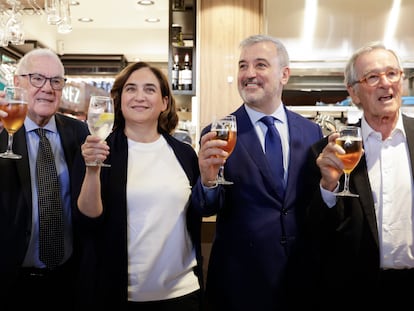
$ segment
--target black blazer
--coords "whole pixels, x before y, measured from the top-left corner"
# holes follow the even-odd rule
[[[7,295],[7,289],[15,280],[16,275],[24,259],[28,246],[31,235],[32,221],[32,197],[31,180],[25,130],[24,126],[14,134],[14,141],[13,148],[15,152],[22,155],[22,159],[18,160],[13,160],[0,158],[0,248],[1,252],[0,259],[0,277],[1,281],[0,296],[0,300],[3,294]],[[75,154],[80,146],[84,141],[89,132],[86,123],[57,113],[55,116],[57,128],[61,139],[67,165],[70,173],[71,168]],[[5,151],[7,143],[7,133],[4,129],[0,135],[0,150]]]
[[[365,156],[362,157],[359,163],[350,176],[350,190],[359,194],[359,198],[341,198],[337,200],[337,204],[332,208],[328,208],[323,201],[319,189],[319,183],[321,176],[319,169],[316,164],[316,159],[327,143],[327,137],[313,146],[308,165],[310,183],[308,187],[313,187],[314,197],[309,207],[307,216],[309,245],[312,249],[312,259],[313,264],[308,266],[314,268],[314,274],[315,287],[319,292],[323,292],[334,301],[344,303],[343,294],[351,288],[353,298],[355,293],[361,294],[361,299],[368,298],[367,289],[374,289],[378,281],[380,270],[380,258],[377,221],[367,169]],[[403,115],[404,128],[407,136],[407,140],[411,162],[411,167],[414,168],[414,119]],[[344,187],[342,176],[340,188]],[[335,303],[330,305],[330,309],[334,308]],[[319,302],[326,302],[325,298]]]
[[[80,310],[87,307],[108,306],[124,307],[127,302],[128,270],[127,229],[126,189],[127,174],[128,152],[127,138],[122,129],[118,128],[106,139],[111,151],[106,163],[112,164],[110,169],[105,168],[101,170],[102,196],[104,211],[100,217],[90,218],[82,214],[79,210],[75,208],[74,220],[83,245],[81,276],[79,287],[79,300]],[[199,174],[198,161],[197,155],[191,145],[179,141],[170,135],[162,134],[172,148],[177,158],[184,170],[192,186],[196,183]],[[196,254],[198,265],[194,271],[199,279],[200,286],[203,288],[201,248],[201,217],[190,204],[187,213],[187,227],[196,250]],[[73,179],[74,185],[74,196],[78,196],[82,182],[85,168],[83,159],[79,153],[73,172],[77,177]]]

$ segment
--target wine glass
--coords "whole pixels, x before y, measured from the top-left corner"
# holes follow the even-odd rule
[[[214,118],[211,127],[211,131],[215,131],[217,134],[215,139],[218,139],[227,141],[227,145],[222,147],[221,148],[228,153],[227,159],[234,149],[236,143],[237,137],[237,128],[236,117],[233,115],[228,115],[222,118]],[[234,183],[225,179],[224,174],[224,165],[221,165],[216,179],[215,181],[211,181],[210,183],[215,183],[225,185],[230,185]]]
[[[87,117],[87,123],[91,134],[99,137],[103,142],[107,137],[111,132],[113,127],[114,121],[114,105],[112,97],[105,96],[91,95],[90,100]],[[95,166],[110,167],[110,165],[106,164],[99,160],[95,160],[94,162],[90,162],[86,163],[86,166]]]
[[[336,144],[340,146],[345,150],[345,154],[341,154],[337,153],[337,157],[343,162],[344,166],[343,170],[345,175],[344,188],[341,192],[335,194],[339,196],[359,197],[359,195],[352,193],[349,189],[349,178],[350,174],[359,162],[362,155],[362,140],[361,131],[360,127],[352,126],[345,126],[340,127],[339,132],[340,136],[336,140]]]
[[[27,112],[28,108],[28,99],[26,90],[20,87],[8,86],[4,87],[5,97],[0,100],[0,109],[8,113],[7,117],[1,118],[4,127],[8,133],[8,143],[7,150],[0,154],[0,158],[17,159],[21,159],[22,156],[14,153],[12,149],[13,141],[13,137],[14,133],[18,131],[22,126],[24,122]]]

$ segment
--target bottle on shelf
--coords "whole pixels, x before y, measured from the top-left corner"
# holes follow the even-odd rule
[[[179,77],[180,73],[179,56],[177,53],[174,56],[174,62],[172,68],[172,73],[171,75],[172,79],[171,84],[172,86],[172,90],[179,90]]]
[[[190,54],[186,53],[184,59],[184,65],[181,71],[180,72],[181,75],[182,89],[183,90],[187,91],[192,90],[192,69],[190,61],[189,55]]]

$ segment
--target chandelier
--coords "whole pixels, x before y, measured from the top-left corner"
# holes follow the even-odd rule
[[[70,33],[72,29],[70,9],[70,0],[0,0],[0,46],[5,47],[10,43],[14,45],[21,45],[25,43],[24,36],[22,16],[35,14],[39,15],[46,14],[46,19],[48,24],[57,26],[57,31],[63,34]]]

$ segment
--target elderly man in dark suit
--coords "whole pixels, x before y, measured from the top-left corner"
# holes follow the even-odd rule
[[[358,307],[376,310],[403,309],[411,294],[414,281],[413,210],[414,202],[413,181],[414,147],[414,119],[403,114],[401,110],[404,81],[403,67],[396,53],[377,41],[366,45],[353,54],[345,68],[345,83],[353,102],[363,110],[363,116],[358,125],[361,126],[364,154],[350,177],[350,190],[360,197],[336,197],[335,193],[342,188],[343,165],[335,153],[344,151],[334,143],[339,134],[334,133],[313,146],[310,161],[310,176],[315,178],[310,184],[315,190],[308,216],[311,242],[314,252],[317,292],[322,293],[324,298],[318,300],[316,310],[350,310],[358,300]]]
[[[209,132],[209,126],[203,132],[199,154],[201,181],[194,189],[194,198],[204,216],[216,214],[216,231],[209,260],[206,289],[209,310],[287,310],[287,305],[294,302],[287,298],[287,291],[291,276],[290,272],[295,273],[293,259],[300,248],[301,216],[304,210],[304,206],[299,199],[306,197],[303,193],[303,168],[308,150],[312,144],[322,138],[322,132],[318,125],[285,108],[281,99],[283,87],[288,81],[290,74],[288,54],[283,44],[277,39],[268,36],[254,35],[241,42],[241,52],[239,61],[238,84],[239,92],[244,102],[234,113],[237,120],[237,142],[234,150],[228,159],[224,160],[225,153],[221,148],[226,142],[215,139],[215,132]],[[283,152],[283,177],[272,175],[272,166],[266,155],[265,141],[267,126],[261,121],[264,116],[273,116],[273,125],[280,134]],[[227,186],[213,184],[219,165],[225,162],[225,177],[235,183]],[[272,153],[270,157],[277,157]]]
[[[70,171],[75,153],[84,141],[89,132],[84,122],[57,113],[65,83],[64,68],[59,58],[53,51],[46,49],[35,49],[28,53],[19,61],[14,78],[14,84],[28,90],[28,112],[22,128],[15,133],[13,148],[14,152],[22,155],[22,159],[10,159],[0,158],[0,274],[0,310],[15,310],[29,305],[34,308],[68,310],[73,307],[74,283],[77,270],[76,261],[76,244],[72,233],[70,183]],[[37,184],[38,174],[36,167],[36,159],[41,152],[38,148],[40,139],[37,133],[39,128],[45,131],[53,153],[49,166],[56,165],[59,187],[59,191],[55,191],[60,198],[63,213],[59,217],[63,222],[63,250],[55,264],[51,265],[40,256],[39,206],[44,203],[52,208],[50,197],[42,200],[42,195],[37,190],[43,186]],[[0,134],[0,150],[6,150],[7,133],[4,129]],[[57,217],[50,220],[51,225],[57,224]],[[47,239],[53,239],[55,234],[50,234]],[[46,176],[47,180],[53,176]]]

